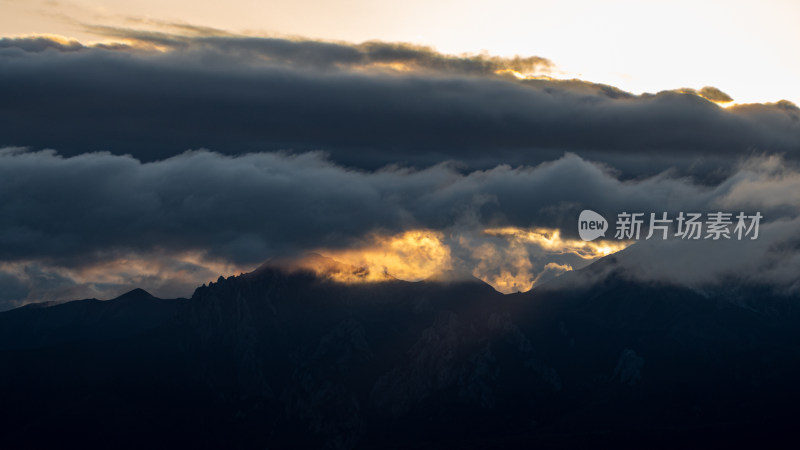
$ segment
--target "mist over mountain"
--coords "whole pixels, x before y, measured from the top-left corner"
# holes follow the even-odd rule
[[[356,284],[336,283],[309,272],[269,263],[252,272],[199,287],[189,299],[158,299],[139,289],[110,301],[82,300],[60,304],[33,304],[0,314],[0,402],[3,406],[1,442],[5,448],[38,448],[64,441],[86,448],[114,447],[292,448],[403,448],[596,447],[600,445],[710,448],[759,443],[764,437],[790,436],[799,393],[800,357],[797,299],[756,286],[737,286],[738,298],[730,297],[722,285],[712,292],[633,280],[613,268],[617,254],[524,294],[502,295],[480,281],[436,279],[412,283],[399,280]]]

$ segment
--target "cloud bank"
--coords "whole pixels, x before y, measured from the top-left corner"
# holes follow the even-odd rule
[[[132,287],[145,287],[162,296],[189,295],[193,286],[217,277],[249,270],[265,260],[321,252],[370,269],[378,280],[390,275],[413,280],[444,270],[481,278],[506,293],[525,289],[622,247],[577,242],[575,218],[586,207],[611,218],[620,211],[662,212],[759,211],[765,216],[763,239],[747,243],[645,242],[625,249],[626,273],[646,279],[703,285],[737,273],[793,289],[798,245],[792,234],[798,219],[800,109],[788,102],[719,107],[733,99],[714,87],[672,89],[653,94],[634,95],[613,87],[577,80],[558,80],[559,68],[547,58],[441,54],[434,49],[402,43],[368,42],[358,44],[246,36],[190,25],[162,24],[163,32],[88,26],[110,39],[100,43],[84,43],[55,36],[0,37],[0,283],[0,309],[35,300],[114,296]]]
[[[0,145],[55,149],[67,156],[94,151],[129,154],[142,161],[162,160],[199,147],[233,155],[259,151],[325,151],[338,163],[369,170],[396,163],[430,166],[445,160],[458,160],[470,168],[491,168],[500,163],[533,164],[559,157],[565,151],[612,164],[630,176],[651,175],[670,166],[707,174],[731,168],[736,159],[759,152],[780,153],[789,159],[797,158],[800,147],[800,109],[788,102],[720,107],[712,101],[727,101],[727,95],[714,88],[668,90],[655,94],[634,95],[612,87],[575,80],[540,79],[557,70],[551,61],[538,57],[499,58],[488,55],[446,56],[428,48],[405,44],[372,42],[358,44],[237,36],[205,30],[173,34],[106,28],[100,30],[120,42],[88,45],[51,37],[0,38]]]
[[[432,230],[440,234],[454,266],[474,275],[514,283],[521,271],[535,278],[543,271],[580,267],[590,262],[577,251],[552,251],[540,237],[489,230],[505,227],[528,229],[539,227],[559,231],[562,249],[569,246],[562,240],[577,239],[576,217],[586,207],[613,219],[619,211],[668,212],[673,216],[680,211],[759,211],[766,217],[761,239],[752,242],[730,241],[727,252],[707,250],[705,242],[687,242],[680,248],[684,255],[663,256],[662,261],[682,272],[680,261],[697,256],[699,266],[685,272],[694,277],[717,277],[709,258],[733,270],[728,262],[752,258],[754,272],[776,268],[789,274],[797,264],[795,232],[800,210],[797,194],[800,172],[794,164],[779,157],[753,158],[742,162],[732,176],[712,186],[667,172],[643,179],[622,179],[611,167],[570,154],[535,166],[500,165],[491,169],[467,171],[449,162],[422,169],[392,166],[377,170],[361,170],[339,165],[322,153],[257,153],[234,156],[207,151],[191,151],[159,161],[143,162],[129,155],[90,152],[67,158],[55,152],[6,148],[0,152],[0,246],[0,258],[8,302],[33,299],[35,280],[47,278],[56,286],[84,285],[94,279],[91,292],[113,292],[143,282],[167,292],[189,294],[181,289],[219,274],[251,269],[269,257],[298,255],[323,249],[333,252],[369,246],[371,236],[393,236],[412,230]],[[124,269],[124,262],[160,260],[159,270]],[[174,287],[167,284],[168,279],[185,280]],[[764,258],[778,258],[770,264],[760,265]],[[107,280],[97,275],[105,267]],[[523,284],[509,289],[525,290]]]

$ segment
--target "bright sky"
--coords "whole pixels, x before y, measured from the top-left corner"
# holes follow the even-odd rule
[[[800,38],[800,0],[724,0],[616,1],[579,0],[523,1],[497,0],[487,1],[465,0],[424,1],[418,0],[228,0],[224,1],[100,0],[47,1],[43,0],[0,0],[0,33],[4,36],[37,33],[59,34],[89,41],[101,38],[86,31],[80,23],[134,27],[147,26],[133,19],[175,22],[219,28],[235,32],[286,35],[358,42],[373,39],[427,44],[445,53],[477,52],[485,50],[498,55],[542,56],[552,60],[566,76],[606,83],[637,93],[684,87],[716,86],[733,97],[736,102],[768,102],[787,99],[800,104],[800,52],[796,51]]]

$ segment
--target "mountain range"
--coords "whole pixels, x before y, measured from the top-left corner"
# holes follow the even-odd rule
[[[0,314],[0,448],[80,447],[85,448],[496,448],[721,448],[796,445],[794,413],[800,397],[800,313],[797,296],[781,295],[763,286],[720,285],[703,291],[675,285],[638,281],[610,268],[619,255],[612,255],[526,293],[502,295],[481,281],[442,276],[418,282],[397,281],[345,284],[269,261],[251,273],[222,279],[196,289],[191,298],[158,299],[140,288],[114,299],[31,304]]]

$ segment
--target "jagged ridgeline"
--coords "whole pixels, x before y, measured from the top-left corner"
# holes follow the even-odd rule
[[[456,281],[444,277],[420,282],[338,283],[311,272],[273,264],[198,288],[190,299],[158,299],[139,289],[109,301],[83,300],[60,304],[34,304],[0,314],[0,400],[6,432],[0,439],[4,448],[44,447],[67,441],[88,447],[321,448],[485,448],[619,445],[639,448],[682,445],[713,446],[719,436],[755,444],[763,436],[790,432],[793,406],[800,399],[795,384],[800,371],[798,315],[794,300],[752,288],[746,303],[733,301],[722,293],[698,293],[685,288],[637,283],[613,273],[588,283],[578,280],[597,271],[603,261],[525,294],[503,295],[478,280]]]

